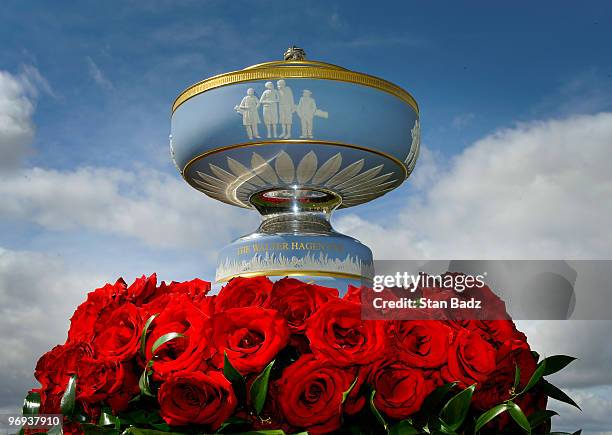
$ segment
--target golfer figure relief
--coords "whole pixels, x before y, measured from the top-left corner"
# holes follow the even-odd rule
[[[279,99],[279,118],[281,126],[281,132],[280,137],[284,139],[289,139],[291,135],[293,112],[296,112],[296,107],[293,94],[291,88],[287,86],[284,80],[279,80],[277,84]]]
[[[309,90],[304,90],[297,107],[297,113],[301,121],[302,133],[299,138],[313,138],[313,120],[315,116],[327,119],[328,117],[328,113],[319,109],[317,109],[316,102],[312,96],[312,92]]]
[[[255,138],[260,138],[258,131],[258,125],[260,122],[259,114],[258,113],[259,101],[254,92],[254,88],[248,88],[247,95],[241,101],[239,105],[234,107],[234,110],[242,115],[243,119],[243,123],[248,137],[251,140]]]
[[[263,92],[259,102],[263,107],[263,116],[267,131],[267,138],[277,138],[278,108],[279,96],[278,91],[275,90],[272,82],[266,82],[265,85],[266,90]]]
[[[310,90],[304,90],[298,104],[296,106],[292,90],[283,79],[277,81],[277,89],[274,88],[274,84],[269,81],[265,83],[265,89],[260,98],[257,97],[253,88],[248,88],[247,93],[239,105],[234,107],[235,111],[242,115],[244,127],[249,140],[261,138],[258,131],[258,126],[261,122],[259,114],[259,107],[263,105],[263,122],[266,126],[267,138],[291,139],[292,133],[293,113],[296,112],[301,122],[301,138],[313,139],[313,122],[315,117],[328,119],[328,112],[318,109],[315,101]],[[278,135],[277,123],[282,127]]]

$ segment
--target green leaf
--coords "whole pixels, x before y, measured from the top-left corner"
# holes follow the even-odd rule
[[[239,402],[244,402],[246,395],[246,382],[243,376],[234,368],[229,359],[226,352],[224,352],[224,365],[223,370],[224,376],[231,382],[236,396]]]
[[[564,392],[549,382],[545,380],[543,386],[543,390],[547,395],[547,396],[554,399],[571,405],[575,407],[580,410],[581,409],[576,402],[572,399]]]
[[[264,407],[268,391],[269,381],[270,372],[275,361],[273,360],[268,364],[262,372],[257,377],[253,382],[250,388],[250,398],[256,413],[258,416],[261,413]]]
[[[101,410],[100,419],[99,417],[98,425],[103,426],[112,426],[119,430],[121,423],[119,417],[113,415],[110,409],[105,408]]]
[[[416,435],[421,432],[413,426],[411,420],[404,420],[399,422],[399,423],[395,425],[389,430],[388,435]]]
[[[66,416],[71,416],[74,412],[76,400],[76,385],[77,377],[76,375],[72,375],[69,380],[67,386],[63,395],[60,402],[60,409],[62,414]]]
[[[525,387],[519,394],[524,394],[536,385],[542,378],[546,369],[546,359],[543,359],[538,365],[536,369]]]
[[[518,388],[520,383],[521,373],[520,366],[517,364],[515,364],[515,371],[513,387],[514,389]]]
[[[342,393],[342,404],[344,403],[357,383],[359,378],[357,376],[346,391]]]
[[[547,421],[554,416],[559,414],[557,412],[550,410],[539,410],[528,416],[528,420],[532,429],[536,428]]]
[[[244,425],[249,423],[248,421],[238,417],[229,417],[228,419],[224,421],[221,425],[216,431],[215,433],[222,433],[228,428],[232,426],[240,425]]]
[[[22,408],[22,412],[24,416],[30,415],[34,415],[38,414],[41,404],[41,398],[40,393],[36,392],[29,392],[24,399],[24,403]]]
[[[155,314],[151,316],[150,316],[148,320],[146,322],[144,326],[141,334],[140,345],[141,355],[142,353],[143,358],[146,357],[146,338],[148,330],[153,321],[159,314]]]
[[[388,424],[382,415],[376,407],[374,403],[375,393],[376,395],[376,390],[372,390],[370,397],[369,403],[371,411],[375,416],[378,422],[382,425],[384,429],[388,432],[389,428],[388,429]]]
[[[166,423],[149,423],[152,427],[163,432],[169,432],[170,430],[170,426]]]
[[[141,393],[146,396],[153,397],[157,397],[151,390],[149,381],[149,377],[152,372],[150,369],[154,363],[150,360],[145,367],[141,376],[138,383]]]
[[[504,412],[508,411],[508,406],[505,402],[494,407],[480,415],[475,424],[475,434],[484,427],[491,421]]]
[[[507,402],[508,407],[508,411],[511,416],[517,424],[529,434],[531,434],[531,426],[527,418],[519,406],[511,401]]]
[[[63,435],[62,425],[58,425],[52,427],[48,430],[47,435]]]
[[[170,332],[172,333],[168,333],[161,336],[156,340],[152,346],[151,351],[152,355],[155,355],[155,353],[158,349],[161,346],[174,339],[184,337],[184,334],[179,333],[175,332]]]
[[[545,357],[546,364],[546,368],[544,372],[543,376],[547,376],[560,371],[572,362],[576,360],[576,358],[570,356],[562,355],[556,355],[546,358]]]
[[[444,398],[452,389],[456,387],[457,383],[453,382],[451,383],[446,383],[446,384],[436,388],[435,390],[426,397],[421,408],[422,411],[426,414],[432,414],[433,412]]]
[[[135,427],[130,427],[123,431],[121,435],[179,435],[183,435],[179,432],[166,432],[150,429],[146,429]]]
[[[451,430],[456,431],[463,423],[468,413],[471,401],[476,385],[474,384],[455,395],[444,405],[440,416],[442,420]]]
[[[436,435],[457,435],[457,433],[443,421],[439,418],[438,417],[437,421],[434,420],[432,427],[434,429],[432,433]]]
[[[224,352],[224,365],[223,369],[224,375],[231,383],[239,381],[244,382],[244,377],[234,368],[229,359],[226,352]]]

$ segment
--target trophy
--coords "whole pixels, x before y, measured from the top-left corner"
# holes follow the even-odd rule
[[[419,154],[419,112],[417,103],[407,91],[385,80],[328,63],[306,60],[304,50],[294,46],[286,51],[283,61],[268,62],[211,77],[189,87],[179,95],[172,106],[171,153],[175,164],[188,184],[210,197],[234,206],[258,210],[262,218],[259,228],[254,233],[238,238],[220,251],[216,271],[216,284],[220,285],[235,277],[266,276],[273,280],[294,275],[305,281],[341,288],[350,284],[359,286],[373,276],[373,261],[370,249],[355,239],[335,231],[329,222],[333,210],[356,206],[373,200],[396,188],[411,174]]]

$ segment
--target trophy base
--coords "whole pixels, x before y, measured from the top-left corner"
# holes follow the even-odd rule
[[[263,214],[263,220],[257,232],[240,238],[223,248],[219,255],[216,272],[216,284],[221,285],[235,277],[267,276],[273,281],[288,276],[297,277],[304,281],[344,289],[349,285],[360,286],[373,275],[373,261],[370,249],[355,239],[334,231],[329,222],[331,211],[339,204],[339,199],[333,193],[316,189],[297,188],[293,189],[276,189],[258,193],[251,198],[252,205]]]

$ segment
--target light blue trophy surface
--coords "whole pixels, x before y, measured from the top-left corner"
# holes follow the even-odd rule
[[[239,238],[220,251],[216,273],[216,283],[224,283],[237,276],[267,276],[274,280],[286,276],[295,276],[309,282],[345,289],[348,284],[360,285],[373,275],[371,250],[357,240],[334,231],[329,221],[334,209],[355,206],[372,200],[398,187],[412,172],[419,153],[419,116],[417,103],[408,92],[385,80],[325,63],[305,61],[303,49],[291,47],[281,62],[269,62],[209,78],[193,85],[180,94],[173,105],[171,143],[172,156],[185,181],[198,190],[213,198],[237,206],[259,210],[263,221],[255,233]]]

